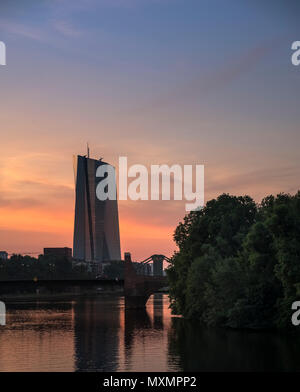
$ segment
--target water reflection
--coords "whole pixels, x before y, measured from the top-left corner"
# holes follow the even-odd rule
[[[147,306],[147,310],[137,309],[125,309],[124,337],[124,350],[123,360],[120,361],[118,370],[123,371],[129,371],[134,369],[134,371],[161,371],[178,370],[175,366],[169,366],[168,361],[167,349],[168,345],[168,328],[170,325],[171,314],[168,308],[168,296],[161,294],[154,294],[149,300]],[[163,326],[167,327],[166,331]]]
[[[299,336],[294,334],[281,334],[272,332],[239,331],[233,330],[201,328],[197,322],[189,322],[183,319],[177,318],[173,318],[169,339],[169,356],[178,359],[180,368],[185,371],[296,371],[300,371],[300,359],[298,353],[298,348],[300,341]]]
[[[119,302],[113,299],[106,298],[106,301],[87,300],[74,303],[74,327],[75,339],[74,343],[75,351],[75,369],[81,371],[95,371],[99,370],[112,371],[117,371],[119,344],[120,316],[120,311]]]
[[[162,293],[158,293],[153,295],[153,327],[156,329],[163,329],[164,325],[163,321],[163,317],[164,313],[163,312],[164,308],[163,303],[163,295]]]
[[[17,302],[6,304],[7,310],[6,326],[0,326],[0,371],[74,371],[74,321],[72,307],[72,302],[51,304],[47,302],[34,302],[30,303]]]
[[[181,370],[190,371],[300,371],[300,362],[297,356],[298,336],[240,331],[217,330],[201,328],[199,324],[171,316],[167,294],[156,294],[149,299],[146,310],[125,310],[123,296],[107,296],[102,294],[95,297],[61,301],[56,300],[27,302],[16,302],[7,303],[7,326],[0,326],[0,371],[177,371]]]

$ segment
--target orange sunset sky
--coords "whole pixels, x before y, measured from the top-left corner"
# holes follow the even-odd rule
[[[224,192],[252,196],[257,201],[268,194],[284,191],[294,193],[299,187],[300,167],[299,154],[300,138],[299,127],[300,69],[291,65],[291,43],[297,39],[297,20],[282,5],[269,9],[255,1],[243,6],[231,1],[218,5],[218,15],[214,13],[213,2],[147,0],[133,1],[45,1],[31,1],[23,7],[4,1],[0,5],[0,40],[5,42],[7,49],[7,66],[0,66],[0,119],[1,141],[0,168],[0,251],[41,253],[43,247],[72,246],[74,205],[74,184],[72,156],[86,153],[86,141],[90,144],[92,158],[101,158],[117,167],[119,156],[127,156],[129,165],[139,163],[148,167],[152,164],[205,164],[205,199],[209,200]],[[176,248],[172,238],[175,227],[185,214],[184,202],[148,201],[120,201],[119,206],[120,229],[122,252],[130,250],[135,260],[142,260],[154,253],[172,254]]]

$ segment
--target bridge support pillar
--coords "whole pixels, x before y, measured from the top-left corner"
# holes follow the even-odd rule
[[[161,288],[167,286],[167,281],[165,277],[161,276],[156,276],[138,275],[134,267],[132,262],[130,253],[125,253],[125,266],[124,283],[125,305],[128,308],[144,308],[148,299],[150,295],[156,292]]]

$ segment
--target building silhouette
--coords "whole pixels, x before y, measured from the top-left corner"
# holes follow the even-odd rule
[[[96,177],[96,172],[99,166],[109,164],[100,160],[91,159],[89,156],[80,156],[74,157],[74,169],[76,194],[73,251],[73,259],[83,261],[90,263],[100,271],[102,262],[121,259],[120,248],[119,224],[117,200],[108,200],[102,201],[97,198],[96,193],[96,189],[99,182],[103,180],[103,177]]]
[[[8,253],[5,251],[0,251],[0,260],[4,260],[4,261],[8,260]]]
[[[72,249],[67,247],[62,247],[64,248],[44,248],[44,256],[51,256],[65,258],[70,261],[72,260]]]

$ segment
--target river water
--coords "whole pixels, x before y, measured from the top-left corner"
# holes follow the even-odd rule
[[[173,317],[170,312],[168,296],[164,294],[156,294],[150,298],[145,311],[125,310],[123,296],[102,295],[66,300],[12,301],[6,304],[7,308],[6,326],[0,326],[0,371],[182,371],[300,371],[299,338],[294,335],[288,334],[210,329],[200,327],[198,323],[188,321],[178,317]]]

